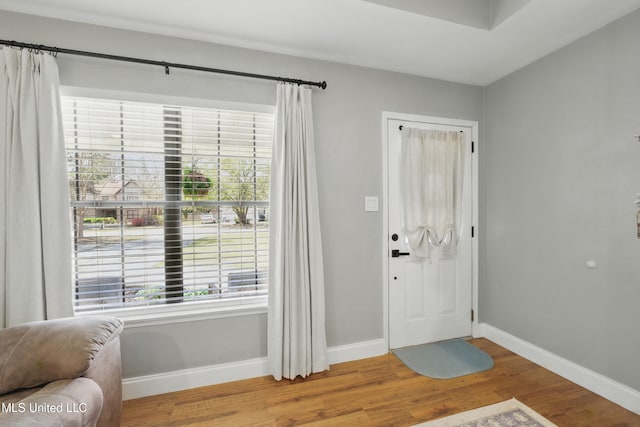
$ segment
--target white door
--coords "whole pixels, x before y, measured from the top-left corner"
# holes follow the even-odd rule
[[[389,345],[391,349],[471,335],[472,320],[473,247],[471,238],[473,214],[472,155],[472,138],[477,130],[473,122],[457,121],[423,117],[417,120],[386,119],[388,191],[387,203],[388,233],[388,263]],[[440,258],[440,248],[433,249],[431,262],[413,258],[407,254],[411,252],[403,231],[400,176],[401,141],[400,126],[427,129],[465,132],[464,182],[461,231],[456,258]]]

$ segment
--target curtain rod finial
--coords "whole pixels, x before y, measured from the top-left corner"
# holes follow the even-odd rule
[[[320,87],[324,90],[325,90],[327,86],[327,82],[326,81],[322,81],[321,83],[320,81]]]

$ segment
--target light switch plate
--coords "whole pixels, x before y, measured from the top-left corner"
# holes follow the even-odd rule
[[[365,199],[365,206],[364,208],[365,212],[377,212],[379,209],[379,202],[378,197],[374,196],[366,196]]]

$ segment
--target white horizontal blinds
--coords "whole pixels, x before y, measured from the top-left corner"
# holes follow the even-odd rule
[[[235,111],[72,97],[63,97],[63,114],[71,193],[70,205],[74,221],[75,310],[79,311],[205,300],[242,300],[266,294],[268,255],[268,197],[273,120],[271,113]]]

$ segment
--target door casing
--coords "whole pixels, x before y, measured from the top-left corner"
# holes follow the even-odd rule
[[[479,315],[478,308],[478,243],[479,239],[478,220],[478,161],[479,151],[478,122],[466,120],[383,111],[382,116],[382,146],[383,196],[382,208],[383,220],[382,234],[383,286],[383,326],[385,345],[389,350],[389,266],[388,261],[390,256],[389,239],[389,187],[388,182],[389,178],[388,161],[389,156],[388,125],[389,120],[398,120],[410,122],[430,123],[471,128],[474,152],[471,156],[472,192],[472,224],[475,230],[471,243],[472,249],[472,308],[474,315],[471,325],[472,329],[472,336],[478,336],[478,319]]]

